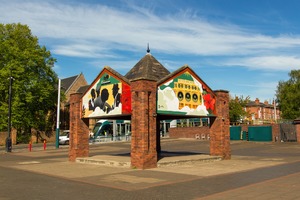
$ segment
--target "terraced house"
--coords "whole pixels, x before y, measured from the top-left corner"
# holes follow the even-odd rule
[[[250,102],[246,105],[245,110],[249,114],[247,119],[255,124],[271,123],[275,122],[280,119],[281,119],[281,116],[280,111],[278,107],[273,100],[272,103],[267,102],[269,101],[264,101],[263,103],[257,98],[256,97],[255,101],[248,101]]]

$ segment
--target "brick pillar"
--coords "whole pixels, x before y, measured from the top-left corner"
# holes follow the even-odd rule
[[[300,118],[299,118],[295,120],[294,121],[296,132],[297,142],[300,143]]]
[[[75,161],[77,157],[88,157],[89,155],[89,132],[88,121],[90,120],[86,119],[82,120],[81,117],[81,111],[82,113],[81,104],[81,98],[82,94],[80,93],[74,93],[70,95],[70,125],[69,156],[69,161]]]
[[[210,155],[217,156],[222,156],[223,159],[230,159],[231,157],[230,140],[230,132],[229,127],[230,123],[229,116],[229,95],[228,91],[220,90],[216,90],[218,91],[214,91],[216,95],[216,104],[215,102],[216,113],[217,117],[212,119],[211,118],[210,137]]]
[[[273,137],[272,141],[275,142],[280,142],[280,125],[278,124],[272,124],[272,139]]]
[[[145,80],[139,80],[137,81],[131,82],[132,111],[131,122],[131,129],[132,133],[131,142],[131,166],[141,169],[144,169],[157,167],[157,141],[156,108],[156,89],[157,87],[156,82]]]
[[[299,123],[295,125],[296,127],[297,141],[299,144],[300,142],[300,123]]]

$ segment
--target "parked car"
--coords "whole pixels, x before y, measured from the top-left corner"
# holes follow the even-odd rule
[[[69,130],[64,130],[61,134],[60,132],[59,139],[59,144],[66,145],[70,144],[69,143],[69,134],[70,134]]]

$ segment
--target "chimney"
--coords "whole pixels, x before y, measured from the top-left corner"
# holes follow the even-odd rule
[[[259,104],[259,99],[257,97],[255,100],[256,105],[257,104]]]

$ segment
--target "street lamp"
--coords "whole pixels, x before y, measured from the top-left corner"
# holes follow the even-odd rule
[[[11,74],[12,74],[11,69],[10,69],[9,86],[9,94],[8,111],[8,137],[6,139],[6,150],[7,152],[11,152],[12,151],[12,147],[11,130],[11,109],[12,93],[12,88],[13,78]]]
[[[60,117],[60,101],[61,85],[61,79],[58,79],[58,92],[57,107],[57,119],[56,123],[57,121],[56,126],[56,149],[60,148],[59,147],[59,135],[60,129],[59,131]]]

